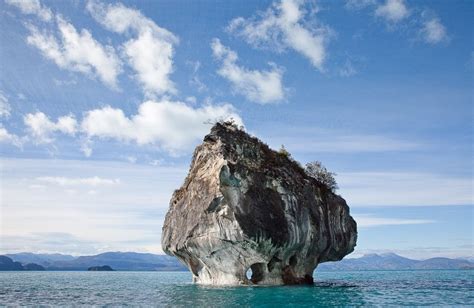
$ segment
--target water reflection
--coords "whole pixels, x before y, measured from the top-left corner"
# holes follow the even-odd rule
[[[203,286],[188,284],[172,290],[168,295],[166,302],[171,305],[186,306],[192,305],[203,306],[262,306],[275,307],[292,305],[331,306],[344,304],[347,305],[364,305],[365,303],[362,291],[356,284],[339,281],[333,281],[329,282],[319,281],[313,286],[255,286],[223,287]]]

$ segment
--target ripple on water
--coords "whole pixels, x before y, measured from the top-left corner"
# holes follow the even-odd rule
[[[207,287],[192,284],[190,274],[185,272],[0,272],[0,305],[97,305],[104,306],[113,305],[207,306],[307,306],[414,305],[474,305],[474,271],[368,271],[364,272],[317,272],[315,286],[243,287]]]

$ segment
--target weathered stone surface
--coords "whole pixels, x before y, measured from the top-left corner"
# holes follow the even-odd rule
[[[349,208],[343,198],[333,193],[314,179],[306,175],[303,169],[295,162],[272,150],[265,144],[230,125],[217,123],[195,151],[189,173],[182,187],[174,192],[163,227],[162,246],[166,253],[175,256],[188,266],[193,275],[193,281],[204,284],[262,284],[266,285],[312,283],[312,273],[319,263],[339,260],[354,250],[357,237],[356,224],[349,213]],[[246,273],[251,267],[252,277],[248,280]]]

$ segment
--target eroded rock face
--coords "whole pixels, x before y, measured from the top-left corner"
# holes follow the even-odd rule
[[[218,123],[195,151],[189,173],[182,187],[174,192],[163,227],[162,238],[162,247],[167,254],[175,256],[188,266],[193,275],[193,282],[218,285],[253,284],[267,285],[313,283],[312,273],[319,263],[340,260],[355,249],[357,235],[356,224],[349,213],[349,208],[344,199],[328,190],[325,186],[305,174],[300,166],[286,157],[272,150],[265,144],[232,126]],[[246,273],[250,267],[253,275],[248,280]]]

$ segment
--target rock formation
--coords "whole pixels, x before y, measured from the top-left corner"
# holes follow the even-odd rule
[[[354,249],[357,237],[356,224],[350,215],[345,200],[305,173],[301,166],[286,155],[273,151],[265,144],[229,123],[217,123],[195,151],[189,173],[182,187],[174,192],[163,227],[162,238],[162,248],[167,254],[175,256],[188,266],[193,275],[193,281],[198,283],[220,285],[252,284],[267,285],[312,283],[314,270],[320,262],[340,260]],[[246,274],[250,268],[252,273],[249,279]]]

